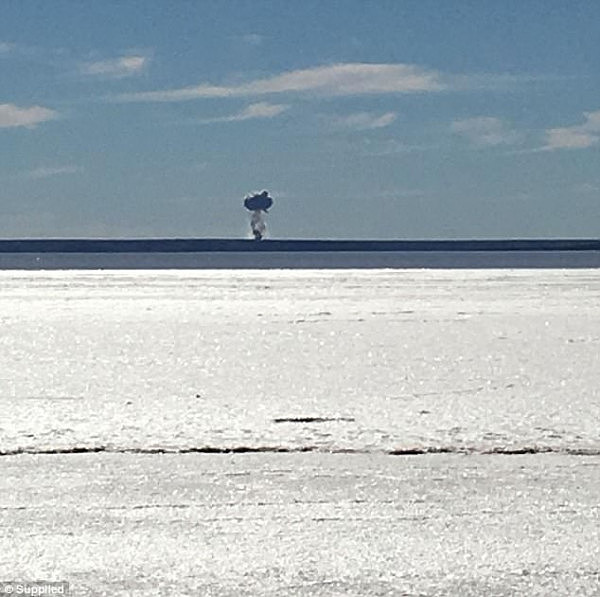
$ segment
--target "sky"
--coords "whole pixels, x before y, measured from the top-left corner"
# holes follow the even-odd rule
[[[249,216],[241,204],[247,193],[268,189],[276,202],[267,217],[270,238],[327,238],[388,239],[600,237],[600,2],[594,0],[305,0],[297,2],[258,0],[80,0],[2,0],[0,24],[0,237],[247,237]]]

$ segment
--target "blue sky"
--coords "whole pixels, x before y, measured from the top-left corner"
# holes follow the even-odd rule
[[[248,217],[241,204],[246,193],[267,188],[276,200],[268,221],[271,238],[400,238],[598,237],[600,228],[600,3],[595,0],[413,1],[391,0],[250,1],[132,0],[111,1],[2,0],[0,24],[0,237],[146,237],[150,236],[247,237]]]

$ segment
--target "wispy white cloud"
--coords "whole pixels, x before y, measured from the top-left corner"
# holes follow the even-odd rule
[[[551,151],[561,149],[582,149],[590,147],[600,143],[600,110],[592,112],[584,112],[584,124],[568,127],[550,128],[545,131],[545,143],[540,149],[540,151]]]
[[[281,114],[289,108],[289,105],[277,104],[272,104],[265,102],[259,102],[248,105],[247,107],[236,113],[228,116],[200,120],[200,124],[205,124],[223,122],[236,122],[254,119],[268,119],[273,118]]]
[[[79,68],[79,72],[84,75],[91,76],[96,76],[112,78],[123,78],[141,73],[147,66],[149,61],[147,56],[136,54],[122,56],[114,59],[87,62],[82,63]]]
[[[81,168],[73,165],[64,165],[66,166],[44,167],[38,167],[26,173],[26,177],[32,179],[40,179],[60,175],[64,175],[75,174],[81,172]]]
[[[336,118],[336,124],[343,127],[360,130],[365,130],[383,128],[389,126],[398,118],[395,112],[389,112],[382,114],[377,114],[366,112],[359,112],[342,117]]]
[[[58,118],[58,113],[53,110],[42,106],[20,107],[13,104],[0,104],[0,128],[22,127],[33,128],[40,123]]]
[[[0,42],[0,56],[4,54],[6,54],[13,50],[14,46],[14,44],[6,42]]]
[[[279,115],[288,109],[289,106],[281,104],[270,104],[266,102],[260,102],[251,104],[235,115],[229,117],[229,120],[238,121],[259,118],[272,118]]]
[[[493,117],[475,117],[454,121],[450,126],[450,130],[454,133],[461,136],[466,139],[473,145],[477,147],[494,146],[505,144],[514,144],[519,142],[521,137],[518,132],[513,129],[499,118]]]
[[[124,102],[179,102],[207,98],[244,97],[283,93],[301,93],[322,96],[348,96],[370,94],[399,94],[446,91],[462,92],[481,91],[508,91],[525,85],[543,82],[564,81],[565,77],[542,75],[515,75],[498,73],[470,74],[457,74],[445,73],[413,64],[397,63],[339,63],[289,71],[272,76],[232,85],[219,85],[206,82],[198,85],[180,88],[124,94],[111,99]],[[264,41],[263,35],[249,33],[240,38],[247,44],[258,45]]]
[[[439,91],[445,88],[437,71],[429,70],[411,64],[383,64],[343,63],[334,65],[317,67],[286,72],[272,77],[253,80],[243,84],[222,86],[205,83],[193,87],[125,94],[118,97],[118,101],[149,102],[173,102],[186,101],[204,98],[243,97],[285,93],[308,93],[326,96],[346,96],[366,94],[409,93]]]
[[[600,141],[600,137],[592,133],[582,130],[568,128],[560,128],[550,129],[546,131],[546,145],[541,149],[546,150],[569,149],[579,149],[591,147]]]

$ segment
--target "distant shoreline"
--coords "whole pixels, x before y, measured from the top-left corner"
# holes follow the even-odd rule
[[[0,270],[30,270],[105,269],[109,270],[178,269],[355,269],[401,268],[458,269],[516,268],[600,268],[600,239],[511,239],[489,240],[281,240],[269,239],[260,241],[237,239],[172,238],[168,239],[14,239],[0,240]]]
[[[199,238],[99,239],[54,238],[50,239],[10,239],[0,240],[0,253],[206,253],[324,253],[435,252],[544,252],[600,251],[600,239],[490,239],[468,240],[330,240],[270,239],[259,241],[241,239]]]

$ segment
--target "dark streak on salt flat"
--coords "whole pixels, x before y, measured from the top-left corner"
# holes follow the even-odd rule
[[[470,447],[445,446],[405,447],[389,450],[370,450],[347,448],[326,448],[318,446],[304,445],[295,447],[277,446],[205,446],[178,448],[165,446],[136,448],[130,447],[94,446],[77,446],[49,448],[17,448],[9,450],[0,450],[0,457],[23,455],[52,455],[104,453],[115,454],[259,454],[291,454],[300,453],[380,455],[403,456],[441,454],[476,455],[513,455],[536,454],[559,454],[575,456],[600,456],[600,449],[592,448],[554,448],[546,446],[519,446],[505,447],[499,446],[489,449]]]
[[[337,422],[353,422],[356,420],[352,417],[330,417],[310,416],[305,417],[288,417],[274,418],[273,421],[275,423],[314,423]]]

